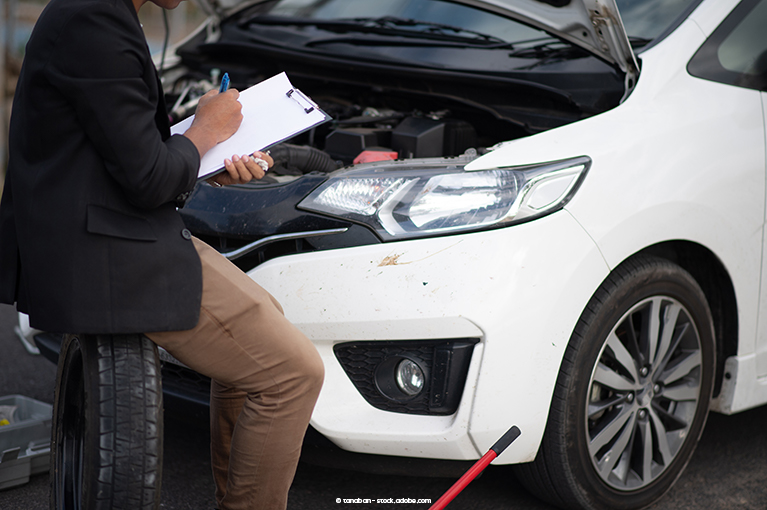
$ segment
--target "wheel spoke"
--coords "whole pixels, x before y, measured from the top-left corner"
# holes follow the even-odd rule
[[[659,406],[653,404],[653,412],[658,418],[663,420],[664,426],[667,431],[671,431],[684,429],[689,425],[687,421],[682,419],[676,415],[669,413]]]
[[[630,440],[633,434],[634,424],[636,420],[636,413],[632,411],[625,414],[630,420],[627,426],[622,428],[618,437],[612,447],[597,461],[597,468],[601,476],[606,479],[617,464],[626,450]],[[590,448],[593,455],[596,450]]]
[[[647,346],[647,359],[650,363],[654,360],[658,345],[658,336],[662,327],[663,322],[661,316],[663,312],[662,302],[662,298],[654,298],[651,302],[646,334]]]
[[[626,325],[625,331],[626,335],[626,346],[632,357],[639,366],[644,365],[644,358],[642,353],[641,353],[639,341],[636,331],[632,325],[630,320],[625,321]]]
[[[674,334],[681,309],[681,306],[675,303],[670,303],[664,307],[662,312],[663,318],[661,322],[661,330],[660,340],[655,355],[651,359],[652,363],[656,366],[667,358],[667,355],[674,350],[670,348],[674,339]]]
[[[665,370],[658,379],[668,386],[687,375],[694,369],[700,366],[702,361],[700,350],[696,350],[691,352],[687,352],[682,358],[671,367]]]
[[[671,344],[663,358],[659,358],[659,362],[655,365],[654,373],[662,373],[665,369],[679,345],[682,339],[687,333],[690,328],[690,324],[687,323],[675,328],[675,334],[673,337]]]
[[[634,382],[637,382],[639,379],[637,371],[636,361],[614,332],[608,337],[607,345],[611,350],[614,356],[614,358],[626,371],[630,375]]]
[[[652,407],[648,409],[651,420],[655,430],[655,438],[657,442],[657,448],[662,458],[664,466],[668,466],[674,457],[670,450],[669,444],[667,438],[667,429],[663,422],[657,414],[655,408]]]
[[[681,383],[665,388],[662,394],[664,397],[677,402],[684,401],[692,401],[697,400],[699,393],[699,388],[697,385],[682,381]]]
[[[638,429],[638,437],[641,442],[641,466],[638,466],[641,472],[637,473],[645,483],[651,481],[652,477],[653,443],[653,436],[650,424],[648,420],[638,420],[637,431]]]
[[[629,380],[602,363],[599,363],[594,376],[594,382],[597,382],[602,385],[617,391],[629,391],[633,389],[635,385],[635,382]]]
[[[634,415],[634,409],[628,405],[619,410],[617,416],[610,418],[608,423],[589,441],[589,449],[592,455],[596,456],[601,449],[610,442],[620,433],[624,426]]]
[[[625,395],[612,395],[614,396],[602,400],[589,403],[588,410],[588,417],[591,419],[596,415],[604,411],[613,406],[625,401]]]

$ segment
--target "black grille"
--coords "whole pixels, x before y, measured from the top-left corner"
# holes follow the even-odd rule
[[[455,412],[461,397],[473,347],[478,342],[477,338],[459,340],[376,342],[358,342],[339,344],[334,347],[335,354],[348,376],[365,400],[376,408],[399,413],[430,415],[447,415]],[[395,365],[383,362],[398,358],[415,360],[424,370],[426,378],[423,390],[414,397],[403,396],[395,398],[384,393],[381,388],[386,386],[384,379],[394,376],[379,368]]]

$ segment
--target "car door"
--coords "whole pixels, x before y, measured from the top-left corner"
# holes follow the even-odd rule
[[[767,172],[765,161],[767,102],[767,33],[763,30],[767,22],[767,0],[743,0],[716,29],[698,51],[688,65],[688,71],[694,76],[747,90],[753,93],[745,94],[741,116],[761,116],[762,144],[753,148],[755,159],[761,159],[762,172]],[[730,391],[729,404],[723,406],[726,411],[734,411],[767,402],[767,385],[758,385],[758,378],[767,375],[767,276],[767,262],[764,255],[767,244],[767,236],[763,225],[762,269],[760,275],[752,275],[761,280],[757,306],[758,310],[756,325],[751,323],[749,310],[754,307],[750,296],[737,295],[739,315],[738,321],[739,343],[737,351],[738,359],[728,360],[727,370],[730,378],[737,378],[737,390],[725,383],[725,392]]]

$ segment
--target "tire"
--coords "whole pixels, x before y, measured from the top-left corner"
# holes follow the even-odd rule
[[[543,440],[535,460],[515,467],[519,480],[537,496],[559,507],[598,510],[624,510],[642,508],[656,501],[669,490],[690,460],[704,427],[711,398],[715,368],[715,344],[712,318],[704,294],[693,278],[681,268],[663,259],[639,257],[620,265],[596,292],[580,318],[567,348],[558,379]]]
[[[53,415],[50,480],[50,506],[52,510],[109,510],[114,509],[147,510],[159,508],[160,498],[163,442],[162,390],[157,347],[144,335],[69,335],[64,338],[59,358]]]

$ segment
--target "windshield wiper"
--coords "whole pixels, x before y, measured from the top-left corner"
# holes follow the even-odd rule
[[[494,36],[471,30],[443,24],[387,16],[375,18],[359,18],[324,20],[316,19],[267,16],[259,15],[248,19],[241,24],[246,25],[255,24],[262,25],[285,26],[311,26],[339,33],[353,32],[434,40],[441,41],[449,41],[475,45],[483,47],[513,49],[512,44]]]
[[[524,41],[517,43],[518,48],[508,54],[509,57],[535,59],[539,61],[536,65],[539,65],[543,60],[550,61],[553,59],[566,59],[588,54],[587,50],[579,47],[564,40],[553,37],[537,44],[525,46],[525,43],[533,43],[535,40]],[[633,36],[629,36],[629,42],[633,48],[639,48],[651,42],[653,40]]]
[[[353,21],[364,23],[369,23],[382,28],[393,27],[424,27],[414,32],[421,34],[450,35],[469,34],[475,37],[471,39],[476,39],[491,43],[509,44],[508,42],[495,36],[464,28],[444,24],[401,18],[390,16],[375,18],[354,18]]]
[[[509,53],[509,57],[522,58],[534,58],[536,59],[549,58],[574,51],[581,51],[579,47],[557,38],[550,38],[540,43],[529,46],[521,46],[525,43],[518,43],[519,48]],[[527,42],[535,42],[533,41],[524,41]]]
[[[510,45],[480,44],[473,42],[460,41],[432,40],[421,37],[417,39],[413,39],[413,37],[404,37],[389,35],[384,36],[374,35],[360,36],[350,35],[348,36],[341,36],[311,39],[304,43],[304,47],[314,47],[332,44],[346,44],[358,46],[401,46],[412,47],[457,48],[464,49],[471,48],[484,50],[491,49],[508,49]]]

